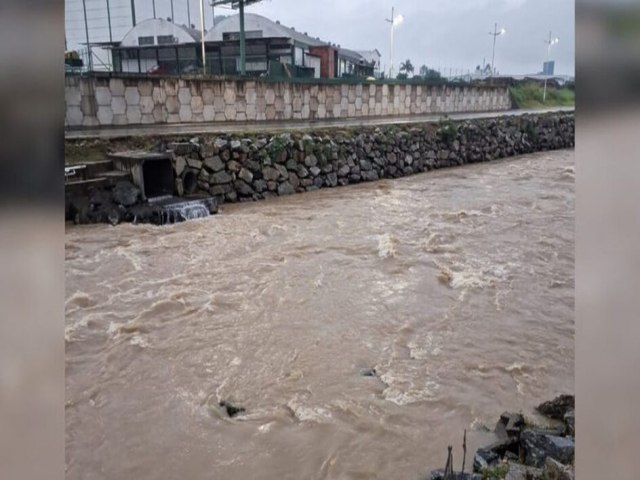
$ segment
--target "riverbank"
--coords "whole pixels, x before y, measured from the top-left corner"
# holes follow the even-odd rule
[[[528,153],[574,147],[574,114],[561,112],[536,115],[511,116],[460,121],[444,120],[437,123],[318,130],[305,133],[295,132],[269,135],[257,134],[165,138],[152,147],[156,152],[170,152],[172,169],[167,175],[175,178],[170,182],[176,196],[211,195],[218,204],[250,201],[389,178],[397,178],[427,171],[493,160]],[[102,151],[122,147],[126,144],[93,139],[88,148]],[[121,139],[128,145],[149,145],[152,139]],[[69,145],[77,154],[86,147],[83,143]],[[73,198],[68,198],[68,218],[73,217]],[[107,201],[107,208],[115,211],[119,206]]]

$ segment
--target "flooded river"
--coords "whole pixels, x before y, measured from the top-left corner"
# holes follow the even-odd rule
[[[469,429],[469,451],[487,438],[478,428],[482,423],[492,427],[502,410],[521,410],[528,415],[534,405],[561,392],[573,393],[574,295],[574,151],[566,150],[533,155],[251,203],[223,206],[220,215],[170,226],[68,226],[66,236],[66,458],[68,479],[293,479],[415,479],[432,468],[444,467],[447,445],[454,444],[454,462],[459,469],[463,429]],[[231,419],[219,404],[222,400],[247,409]],[[367,369],[375,369],[375,376],[361,375]]]

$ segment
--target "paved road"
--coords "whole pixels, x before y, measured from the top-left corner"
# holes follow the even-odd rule
[[[114,138],[136,136],[152,136],[211,133],[270,132],[315,128],[365,126],[435,122],[442,120],[443,114],[431,114],[429,115],[419,115],[367,118],[337,119],[330,119],[310,121],[269,121],[241,123],[235,122],[164,124],[133,126],[107,127],[94,127],[65,131],[65,139]],[[467,113],[453,113],[447,115],[450,120],[461,120],[525,114],[564,111],[574,111],[574,107],[558,107],[554,108],[531,110],[510,110],[499,112]]]

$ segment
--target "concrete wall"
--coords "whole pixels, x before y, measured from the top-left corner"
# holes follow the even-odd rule
[[[170,123],[226,122],[327,119],[439,113],[497,111],[511,109],[511,101],[507,87],[467,87],[371,84],[307,84],[250,80],[227,81],[190,79],[134,77],[120,78],[67,76],[65,80],[65,127],[115,126]]]

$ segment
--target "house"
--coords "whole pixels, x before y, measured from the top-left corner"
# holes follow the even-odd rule
[[[374,70],[373,75],[378,79],[381,75],[382,70],[381,65],[381,60],[382,54],[376,49],[371,50],[357,50],[356,52],[366,60],[369,64],[373,64]]]
[[[113,70],[117,72],[132,73],[165,73],[169,74],[184,73],[191,71],[197,71],[201,62],[198,52],[198,46],[201,39],[200,31],[181,25],[177,25],[168,20],[157,18],[144,20],[132,28],[116,46],[112,47],[112,56]]]
[[[368,58],[359,53],[308,35],[257,14],[245,13],[245,58],[246,74],[256,76],[326,78],[349,76],[373,76],[376,66],[375,58]],[[119,43],[111,47],[113,68],[115,72],[177,74],[202,72],[202,45],[199,31],[161,19],[150,19],[139,23],[129,31]],[[206,73],[216,75],[237,75],[240,71],[240,15],[232,15],[221,20],[204,35]]]
[[[245,13],[245,36],[247,44],[246,63],[247,73],[266,73],[269,69],[269,63],[278,63],[292,67],[304,76],[311,76],[315,78],[333,78],[345,75],[356,75],[367,76],[373,74],[373,68],[370,62],[358,53],[311,36],[306,32],[298,32],[295,28],[284,26],[278,21],[273,21],[258,14]],[[221,59],[227,66],[231,66],[232,58],[239,65],[239,49],[234,48],[233,42],[239,41],[240,29],[239,15],[234,15],[226,18],[209,31],[205,38],[208,52],[211,45],[213,51],[217,46],[226,50]],[[254,48],[247,47],[251,43]]]

